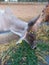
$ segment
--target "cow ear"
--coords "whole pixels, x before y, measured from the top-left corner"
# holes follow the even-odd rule
[[[37,16],[29,21],[28,26],[33,26],[36,22],[40,16],[39,14],[38,16]]]

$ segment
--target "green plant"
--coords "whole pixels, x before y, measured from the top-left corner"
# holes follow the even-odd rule
[[[3,53],[2,60],[3,65],[16,65],[14,64],[19,65],[40,65],[37,63],[41,61],[46,64],[47,64],[46,59],[45,61],[45,57],[48,53],[49,55],[49,44],[38,42],[37,47],[37,49],[32,50],[29,44],[27,43],[23,40],[21,43],[15,46],[9,48],[5,53],[4,55]]]

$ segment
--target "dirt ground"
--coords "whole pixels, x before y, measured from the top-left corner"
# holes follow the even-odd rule
[[[42,4],[43,3],[0,3],[0,9],[3,9],[10,8],[14,15],[19,18],[23,20],[27,21],[40,14],[43,8],[45,7],[46,3]]]

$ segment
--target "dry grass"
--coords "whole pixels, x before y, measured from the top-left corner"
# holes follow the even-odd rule
[[[0,44],[0,59],[1,57],[3,52],[7,50],[10,46],[15,46],[16,44],[16,40],[13,40],[4,44]]]

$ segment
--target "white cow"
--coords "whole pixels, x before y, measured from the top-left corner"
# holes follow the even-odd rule
[[[15,17],[12,13],[11,10],[8,8],[4,10],[0,10],[0,32],[3,33],[3,34],[0,34],[0,42],[3,39],[3,40],[6,40],[10,38],[9,35],[10,33],[8,34],[8,37],[7,34],[4,35],[4,33],[3,32],[7,32],[7,31],[10,31],[11,33],[16,34],[16,36],[22,37],[21,38],[24,37],[25,33],[27,31],[27,28],[28,28],[28,23],[26,23],[25,21],[23,21]],[[34,19],[31,20],[34,22],[37,20],[38,17],[36,17]],[[1,38],[1,37],[3,37]],[[2,35],[2,36],[1,36]],[[7,37],[7,38],[6,37]],[[3,38],[4,38],[4,39]]]

